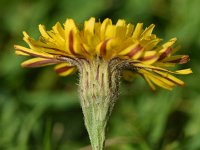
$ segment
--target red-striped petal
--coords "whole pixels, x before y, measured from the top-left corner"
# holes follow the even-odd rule
[[[66,76],[76,71],[76,67],[72,66],[67,63],[63,63],[56,65],[54,69],[55,69],[56,73],[57,73],[61,76]]]
[[[50,65],[57,63],[58,63],[58,60],[54,59],[50,59],[40,58],[33,58],[31,59],[30,59],[26,61],[25,61],[20,65],[23,67],[39,67],[43,66]]]

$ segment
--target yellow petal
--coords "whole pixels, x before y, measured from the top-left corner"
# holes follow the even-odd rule
[[[177,38],[173,38],[169,40],[169,41],[162,45],[164,48],[167,48],[173,45],[177,40]],[[162,50],[161,51],[162,53]]]
[[[139,38],[143,30],[143,23],[138,23],[136,26],[132,36],[132,38],[136,39],[140,39]]]
[[[172,88],[176,85],[174,83],[162,77],[155,75],[154,74],[147,71],[143,69],[141,69],[140,68],[139,73],[143,73],[142,74],[146,75],[146,78],[150,78],[148,79],[150,80],[155,84],[163,88],[170,90],[172,90]]]
[[[126,21],[122,19],[119,19],[116,24],[116,26],[124,26],[125,28],[126,24]]]
[[[50,37],[47,32],[45,28],[45,26],[40,24],[39,26],[39,30],[41,34],[44,38],[50,39]]]
[[[143,68],[150,71],[154,71],[155,70],[164,72],[174,74],[191,74],[192,72],[192,70],[190,69],[186,69],[174,71],[171,71],[163,68],[150,65],[146,64],[144,64],[141,62],[137,62],[133,64],[134,67]]]
[[[159,53],[160,57],[159,55],[159,61],[165,59],[167,57],[171,56],[173,49],[172,45],[176,42],[177,39],[175,38],[173,38],[171,39],[160,47]]]
[[[193,73],[191,69],[189,68],[190,69],[177,70],[176,73],[179,74],[185,74],[185,75]]]
[[[26,48],[22,46],[16,45],[14,45],[15,50],[16,48],[16,53],[22,53],[20,54],[24,53],[31,56],[36,57],[46,58],[51,59],[55,57],[53,55],[42,52],[37,52],[33,50]]]
[[[173,63],[163,62],[156,61],[154,64],[156,66],[162,68],[171,68],[176,66],[177,65]],[[159,59],[158,58],[158,60],[159,60]]]
[[[73,19],[67,19],[64,26],[65,26],[65,32],[66,44],[66,48],[67,52],[75,56],[82,55],[83,53],[83,51],[81,47],[80,40],[79,30],[77,28],[75,23]]]
[[[76,31],[78,31],[77,27],[73,19],[67,19],[64,25],[64,28],[67,33],[67,37],[68,35],[68,34],[71,30]]]
[[[52,59],[40,58],[33,58],[31,59],[30,59],[26,61],[25,61],[20,65],[23,67],[40,67],[48,65],[54,64],[58,62],[56,59]]]
[[[107,28],[106,32],[105,33],[105,39],[107,39],[114,38],[116,35],[116,26],[112,25],[108,25]]]
[[[30,41],[29,43],[30,38],[32,41],[34,39],[31,39],[28,34],[24,31],[23,30],[23,35],[24,35],[23,39],[26,43],[30,45]]]
[[[17,50],[15,52],[16,56],[17,55],[30,56],[30,55],[24,52]]]
[[[166,84],[168,83],[163,82],[163,78],[159,77],[151,76],[147,76],[155,85],[156,83],[156,85],[168,90],[172,90],[173,88],[173,86]]]
[[[58,21],[54,27],[53,25],[53,28],[54,32],[58,33],[64,40],[65,38],[65,32],[62,26]]]
[[[66,76],[75,72],[76,71],[76,67],[72,66],[71,66],[67,63],[62,63],[55,66],[55,68],[56,73],[57,73],[61,76]]]
[[[177,56],[172,56],[163,60],[163,62],[166,62],[178,64],[182,64],[187,63],[190,59],[188,55],[175,55]]]
[[[116,33],[115,37],[120,39],[122,42],[125,38],[126,34],[126,27],[121,26],[117,26],[116,29]]]
[[[147,75],[143,74],[143,76],[145,80],[153,91],[157,90],[156,89],[155,85],[154,85],[150,79],[149,79]]]
[[[101,25],[101,29],[100,30],[101,34],[100,37],[101,35],[101,40],[104,40],[105,39],[105,35],[108,25],[112,25],[112,20],[107,18],[107,19],[104,20]]]
[[[120,46],[120,43],[118,39],[110,39],[107,44],[106,46],[107,52],[106,59],[110,59],[116,56],[117,56],[117,52]]]
[[[119,46],[119,41],[116,39],[108,39],[102,42],[98,45],[97,44],[96,51],[97,55],[101,56],[105,58],[111,58],[111,57],[116,55],[118,44]]]
[[[25,38],[29,38],[29,35],[24,31],[23,30],[23,34]]]
[[[136,59],[140,57],[143,51],[143,46],[142,48],[138,41],[134,41],[136,42],[132,45],[128,47],[120,52],[119,53],[120,56],[124,56],[123,55],[128,57],[132,59]]]
[[[133,34],[134,26],[135,25],[129,24],[127,25],[126,36],[129,37]]]
[[[112,38],[118,38],[122,41],[123,41],[126,35],[126,27],[122,26],[108,25],[105,33],[105,39]]]
[[[94,31],[96,36],[100,39],[101,35],[101,23],[100,22],[96,22],[95,25]]]
[[[155,70],[153,71],[160,75],[169,80],[177,84],[178,85],[183,86],[184,84],[185,83],[181,80],[168,73]]]
[[[56,33],[53,31],[48,31],[48,33],[51,38],[50,42],[51,40],[52,42],[51,46],[52,45],[54,47],[59,47],[61,50],[61,48],[64,49],[65,45],[65,40],[60,34]]]
[[[141,42],[146,52],[147,51],[151,50],[162,40],[158,38],[150,40],[146,41],[148,40],[142,40]]]
[[[145,64],[152,64],[157,61],[158,58],[157,53],[156,51],[146,51],[143,56],[143,57],[140,58],[141,61]]]
[[[151,24],[148,28],[147,27],[141,35],[143,38],[147,38],[147,37],[151,36],[153,30],[155,26],[154,24]]]
[[[95,19],[96,18],[92,17],[87,21],[85,21],[84,26],[84,30],[85,34],[91,33],[89,34],[93,35],[94,33],[95,23]]]
[[[29,37],[26,41],[29,45],[31,49],[37,52],[41,52],[48,53],[56,55],[63,55],[68,56],[71,54],[69,53],[65,50],[64,46],[57,46],[49,43],[47,44],[40,41],[36,41],[30,38]]]

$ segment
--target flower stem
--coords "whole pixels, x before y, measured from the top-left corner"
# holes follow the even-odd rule
[[[89,107],[83,110],[85,115],[85,123],[90,139],[93,150],[103,150],[104,148],[105,138],[105,134],[107,122],[107,120],[103,119],[102,120],[98,119],[97,119],[100,114],[101,116],[103,109],[102,111],[96,110],[98,111],[95,111],[95,106],[91,106],[93,107]],[[97,105],[97,109],[102,109],[100,108],[98,108],[99,106],[98,107]],[[106,108],[105,111],[107,111]]]
[[[80,77],[79,90],[81,100],[81,104],[84,116],[85,125],[88,132],[93,150],[102,150],[104,149],[105,137],[106,127],[116,99],[118,95],[118,89],[117,72],[113,71],[112,73],[111,69],[114,66],[110,66],[108,62],[104,61],[105,60],[95,59],[97,60],[91,62],[87,62],[85,61],[81,63],[82,65],[80,72]]]

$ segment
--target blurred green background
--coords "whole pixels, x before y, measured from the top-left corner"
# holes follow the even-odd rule
[[[192,67],[194,74],[180,78],[186,82],[186,86],[182,88],[178,87],[171,92],[160,89],[153,93],[144,81],[139,77],[135,79],[132,83],[127,82],[122,79],[120,93],[120,97],[113,112],[109,125],[107,136],[108,137],[107,150],[200,150],[200,71],[199,67],[200,61],[200,18],[199,16],[200,0],[59,0],[0,0],[0,150],[75,150],[81,148],[81,150],[88,150],[89,141],[87,133],[85,129],[77,91],[78,75],[66,77],[60,77],[52,70],[53,66],[35,69],[24,69],[20,67],[20,63],[27,58],[15,56],[13,45],[18,44],[24,45],[22,38],[22,31],[26,31],[35,38],[39,37],[38,24],[44,24],[49,30],[58,20],[63,24],[66,18],[73,18],[79,24],[92,16],[102,19],[108,17],[114,20],[115,23],[118,18],[122,18],[132,23],[143,22],[146,27],[152,23],[156,24],[155,33],[166,41],[173,37],[178,37],[178,42],[182,47],[179,53],[190,55],[192,61],[178,69]]]

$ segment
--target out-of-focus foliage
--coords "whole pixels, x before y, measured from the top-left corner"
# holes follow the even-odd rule
[[[115,21],[119,18],[123,18],[132,23],[143,22],[147,26],[152,23],[156,24],[155,32],[166,40],[173,37],[177,37],[179,42],[182,46],[181,54],[190,54],[191,60],[184,68],[192,67],[194,74],[183,78],[187,83],[186,87],[182,88],[178,87],[171,92],[160,90],[153,94],[143,80],[139,77],[134,79],[133,83],[122,81],[120,96],[115,108],[109,124],[107,146],[107,150],[200,150],[200,144],[200,71],[199,67],[200,61],[200,33],[199,29],[200,23],[199,10],[200,4],[200,0],[59,0],[0,0],[0,150],[75,150],[80,148],[87,150],[87,146],[89,142],[87,133],[84,127],[83,118],[79,102],[77,89],[78,75],[66,77],[58,77],[53,71],[52,67],[48,67],[35,69],[22,69],[19,64],[24,58],[15,56],[13,46],[15,44],[22,44],[22,30],[26,31],[36,38],[39,36],[38,28],[38,24],[45,24],[48,29],[58,21],[64,22],[66,18],[72,18],[80,23],[92,16],[102,19],[109,17]]]

